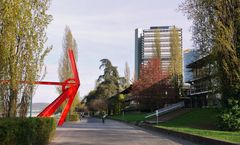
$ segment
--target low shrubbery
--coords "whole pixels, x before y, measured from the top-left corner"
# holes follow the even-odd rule
[[[228,130],[232,131],[236,130],[240,130],[240,102],[239,100],[229,99],[228,101],[228,105],[225,109],[224,107],[223,110],[220,116],[219,115],[219,119],[218,123],[220,124],[218,124],[220,129],[223,130]]]
[[[76,113],[72,113],[74,114],[69,115],[68,121],[78,121],[79,119],[79,115]]]
[[[0,145],[46,145],[50,142],[48,141],[53,137],[56,127],[56,123],[54,119],[52,118],[1,118],[0,121]]]

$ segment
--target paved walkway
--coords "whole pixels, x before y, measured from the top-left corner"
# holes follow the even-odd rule
[[[111,120],[106,120],[104,124],[102,123],[100,119],[92,118],[81,120],[81,122],[70,123],[66,123],[61,127],[57,127],[56,135],[54,139],[50,145],[177,145],[181,144],[186,145],[194,145],[193,143],[177,138],[172,137],[162,134],[145,130],[138,127],[132,126],[127,125],[127,124]]]

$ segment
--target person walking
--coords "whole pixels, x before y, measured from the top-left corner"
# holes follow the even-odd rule
[[[102,119],[102,123],[105,123],[105,119],[107,115],[104,113],[103,112]]]

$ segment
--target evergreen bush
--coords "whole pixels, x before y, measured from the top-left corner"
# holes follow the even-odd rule
[[[50,139],[53,138],[54,132],[55,134],[56,124],[54,118],[0,118],[0,145],[46,145],[48,144]]]
[[[240,100],[228,99],[228,103],[226,107],[224,107],[222,112],[220,116],[218,116],[219,122],[218,120],[219,126],[219,128],[222,130],[229,130],[231,131],[240,130]]]

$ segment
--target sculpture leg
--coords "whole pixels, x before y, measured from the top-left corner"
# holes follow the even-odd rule
[[[73,93],[71,89],[68,89],[64,92],[49,105],[37,116],[40,117],[48,117],[52,115],[61,104],[65,101],[68,96],[70,96],[71,93]]]
[[[58,126],[62,126],[63,122],[64,123],[66,116],[68,112],[75,97],[78,89],[78,87],[73,87],[68,89],[72,89],[72,93],[70,94],[69,99],[63,111],[59,121],[58,124]]]

